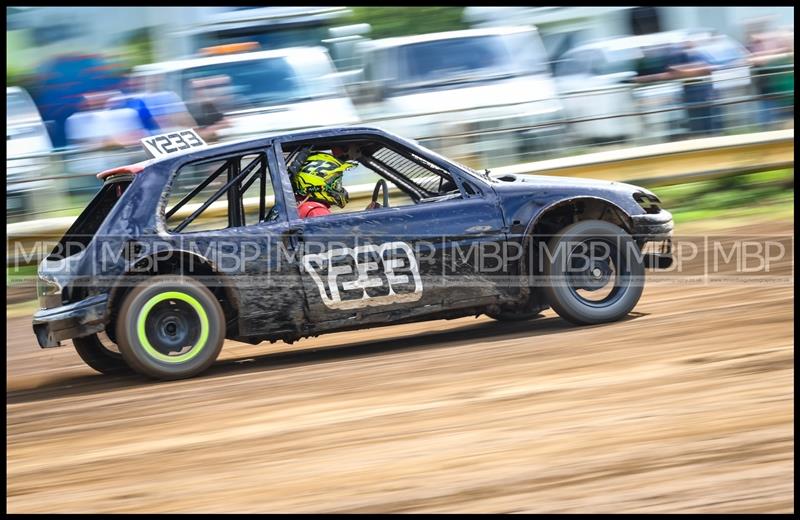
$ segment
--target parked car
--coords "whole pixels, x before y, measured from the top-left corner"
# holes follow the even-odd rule
[[[241,43],[210,49],[206,52],[223,54],[137,66],[133,74],[142,80],[148,92],[169,91],[175,93],[187,103],[191,103],[195,94],[192,89],[193,81],[223,78],[227,83],[221,96],[228,99],[221,108],[231,126],[218,131],[220,139],[259,135],[285,130],[358,123],[359,117],[338,76],[326,50],[321,47],[306,47],[224,54],[226,49],[240,49]]]
[[[37,207],[37,197],[41,198],[47,182],[38,178],[46,175],[49,163],[48,155],[53,149],[48,132],[37,108],[27,91],[19,87],[7,87],[7,219],[14,220]]]
[[[499,321],[533,319],[549,305],[563,318],[582,325],[617,321],[633,309],[642,294],[644,269],[671,266],[672,217],[649,190],[624,183],[529,175],[507,175],[497,178],[463,167],[420,145],[377,128],[335,127],[206,146],[190,131],[146,139],[147,148],[169,154],[98,174],[105,185],[39,267],[38,291],[41,309],[33,317],[33,328],[41,348],[51,348],[70,338],[86,364],[105,374],[135,371],[156,378],[173,379],[193,376],[213,364],[226,338],[253,343],[280,340],[289,342],[323,333],[486,313]],[[337,148],[347,149],[349,156],[380,175],[366,207],[353,201],[327,215],[301,219],[292,182],[307,158]],[[390,200],[390,184],[399,197]]]
[[[556,61],[554,69],[559,92],[564,97],[566,109],[570,119],[593,118],[597,120],[576,123],[571,127],[576,136],[583,141],[615,141],[643,137],[658,140],[667,139],[683,134],[686,117],[684,106],[682,81],[674,80],[638,86],[631,81],[639,72],[638,68],[648,49],[676,47],[691,39],[697,46],[696,50],[716,69],[710,79],[719,98],[730,98],[747,94],[750,86],[750,73],[746,61],[746,51],[741,45],[725,35],[713,35],[709,30],[674,31],[610,39],[584,44],[569,51]],[[670,108],[677,110],[650,114],[643,117],[625,117],[605,118],[605,116],[641,111],[655,111]],[[744,112],[742,106],[726,110],[729,124],[734,125],[742,120],[733,118],[733,111]]]
[[[379,124],[397,133],[417,139],[438,150],[465,161],[472,155],[479,156],[473,163],[506,155],[506,163],[513,162],[518,154],[533,151],[544,151],[563,146],[563,108],[547,65],[547,59],[538,33],[532,25],[446,32],[375,40],[365,43],[362,60],[364,64],[361,115],[366,119],[383,118]],[[460,134],[473,134],[465,139],[454,137]]]

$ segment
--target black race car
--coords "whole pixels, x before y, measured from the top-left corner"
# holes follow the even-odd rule
[[[373,127],[324,129],[208,146],[191,130],[143,140],[153,159],[98,174],[105,184],[39,268],[38,292],[42,309],[34,315],[33,328],[41,348],[49,348],[71,338],[83,361],[104,374],[134,371],[156,378],[173,379],[193,376],[214,363],[226,338],[253,343],[280,340],[288,342],[322,333],[417,321],[485,314],[499,320],[531,319],[550,306],[564,319],[583,325],[619,320],[633,309],[642,294],[645,269],[670,267],[672,218],[651,191],[623,183],[528,175],[493,176],[453,162],[413,142]],[[307,157],[342,146],[359,166],[345,173],[351,203],[324,216],[301,219],[291,180]]]

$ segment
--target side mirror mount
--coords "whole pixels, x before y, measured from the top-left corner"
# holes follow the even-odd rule
[[[633,71],[626,71],[620,72],[610,74],[606,77],[615,82],[624,83],[631,83],[636,76],[637,78],[637,73]]]

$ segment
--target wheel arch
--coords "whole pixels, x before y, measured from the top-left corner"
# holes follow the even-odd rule
[[[633,228],[633,220],[630,214],[617,204],[606,198],[588,195],[583,196],[564,198],[552,201],[531,217],[523,234],[522,251],[526,252],[526,260],[520,263],[520,275],[528,275],[530,270],[531,253],[537,251],[531,247],[542,240],[543,236],[551,236],[570,224],[584,220],[604,220],[620,226],[629,234]]]
[[[137,259],[117,281],[109,293],[108,309],[110,322],[113,322],[119,307],[125,296],[135,286],[131,282],[132,278],[139,276],[152,276],[164,274],[182,274],[196,279],[205,285],[214,295],[222,307],[226,323],[226,337],[237,334],[238,330],[239,305],[240,301],[238,292],[229,276],[219,270],[212,261],[194,252],[177,249],[173,249],[168,256],[164,257],[164,251],[156,252]]]

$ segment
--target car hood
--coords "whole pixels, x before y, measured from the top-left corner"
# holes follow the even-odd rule
[[[217,132],[221,138],[248,136],[325,126],[357,124],[360,120],[350,100],[346,98],[330,98],[238,111],[226,114],[231,126]]]
[[[498,105],[506,105],[542,101],[551,101],[559,105],[554,83],[548,76],[540,75],[491,82],[487,84],[478,83],[474,85],[456,86],[449,89],[440,89],[395,96],[387,99],[380,111],[402,116],[425,113],[472,109],[479,107]],[[510,107],[506,110],[510,113],[519,112],[519,107]]]
[[[641,213],[642,209],[633,198],[633,193],[644,193],[651,196],[655,196],[652,192],[639,186],[620,182],[581,178],[525,174],[502,174],[493,176],[498,182],[492,184],[498,192],[507,194],[518,193],[522,191],[532,194],[545,195],[549,198],[557,195],[572,196],[584,196],[602,198],[617,204],[630,213]]]

